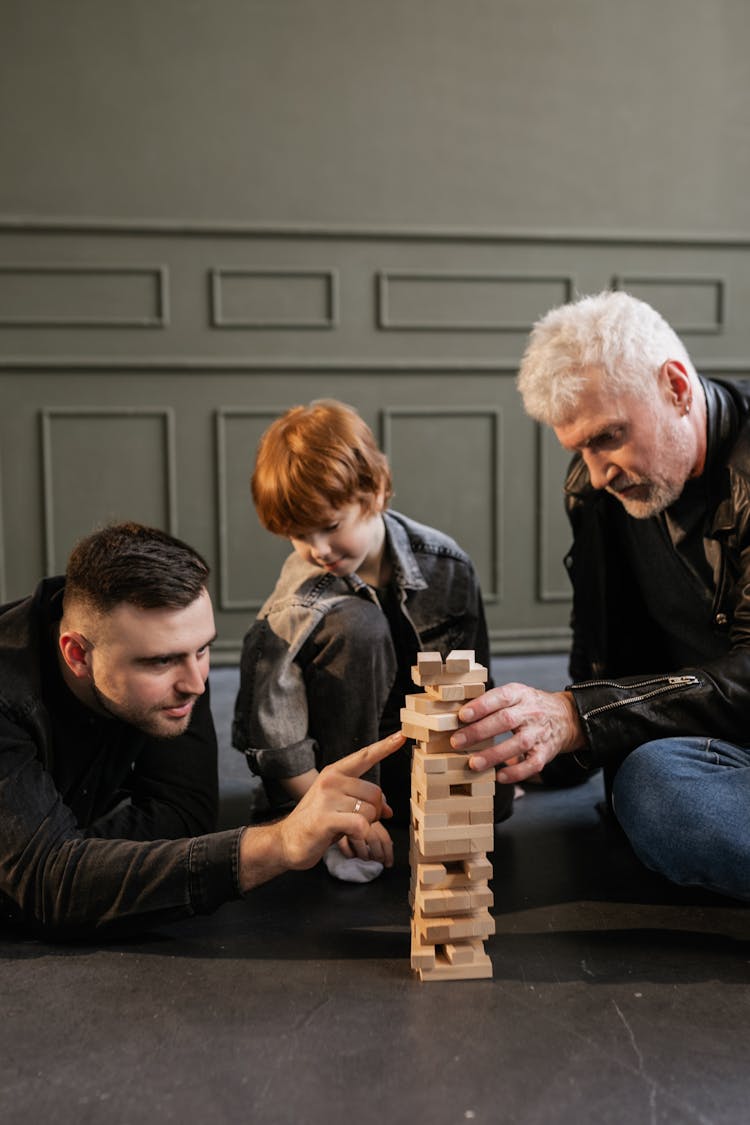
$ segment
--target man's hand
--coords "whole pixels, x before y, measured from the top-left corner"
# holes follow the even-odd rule
[[[366,840],[375,822],[393,815],[379,786],[361,779],[362,774],[403,745],[405,738],[398,732],[324,768],[314,783],[287,817],[273,824],[245,829],[240,842],[239,888],[244,892],[287,870],[301,870],[315,866],[330,845],[344,836],[353,842]]]
[[[393,842],[386,828],[379,820],[369,826],[369,830],[364,840],[351,840],[345,836],[338,841],[338,846],[343,855],[348,858],[359,858],[365,860],[374,860],[380,862],[384,867],[389,868],[393,866],[394,858]]]
[[[467,703],[457,714],[460,721],[471,724],[452,735],[451,742],[456,750],[471,750],[472,746],[489,738],[505,735],[504,741],[470,755],[469,764],[472,769],[483,770],[491,766],[499,766],[496,773],[497,780],[504,783],[518,783],[536,774],[558,754],[582,748],[586,743],[571,692],[548,693],[519,683],[511,683],[493,689]]]

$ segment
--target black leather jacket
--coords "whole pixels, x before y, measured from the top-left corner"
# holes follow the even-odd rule
[[[704,551],[713,576],[713,606],[705,627],[725,638],[726,652],[695,667],[674,668],[663,660],[661,635],[646,610],[611,525],[620,516],[619,501],[602,491],[594,490],[580,455],[573,459],[565,485],[566,505],[575,538],[566,562],[573,586],[573,645],[570,663],[571,687],[589,748],[575,757],[587,765],[616,765],[633,749],[651,739],[681,735],[718,738],[743,745],[750,745],[750,396],[736,385],[702,379],[707,401],[707,475],[708,495],[703,534]]]

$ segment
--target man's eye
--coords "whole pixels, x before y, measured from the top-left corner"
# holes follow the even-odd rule
[[[622,432],[618,430],[614,431],[608,431],[601,434],[592,442],[592,448],[606,448],[614,446],[620,443],[622,439]]]

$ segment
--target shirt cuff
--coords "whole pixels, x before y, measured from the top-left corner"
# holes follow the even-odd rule
[[[240,897],[239,882],[239,845],[244,826],[193,838],[188,855],[188,871],[190,902],[197,914],[211,913],[226,901]]]

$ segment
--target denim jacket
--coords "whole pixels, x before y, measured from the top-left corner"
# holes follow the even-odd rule
[[[23,923],[47,937],[75,937],[106,929],[112,932],[132,931],[198,913],[206,913],[239,894],[237,872],[240,829],[213,833],[217,806],[216,742],[207,693],[196,704],[188,731],[172,740],[154,739],[121,720],[100,717],[79,702],[62,682],[52,637],[61,613],[62,578],[43,580],[33,596],[0,608],[0,917]]]
[[[368,597],[377,604],[375,592],[355,574],[343,579],[319,570],[294,553],[286,559],[275,588],[245,637],[241,665],[241,681],[233,727],[233,745],[247,755],[251,770],[262,776],[293,777],[316,767],[315,744],[308,731],[308,715],[303,662],[303,646],[330,610],[345,598]],[[474,649],[478,661],[489,668],[490,657],[486,623],[478,578],[472,561],[451,537],[390,510],[384,513],[386,540],[401,609],[414,632],[419,650],[447,653],[454,649]]]

